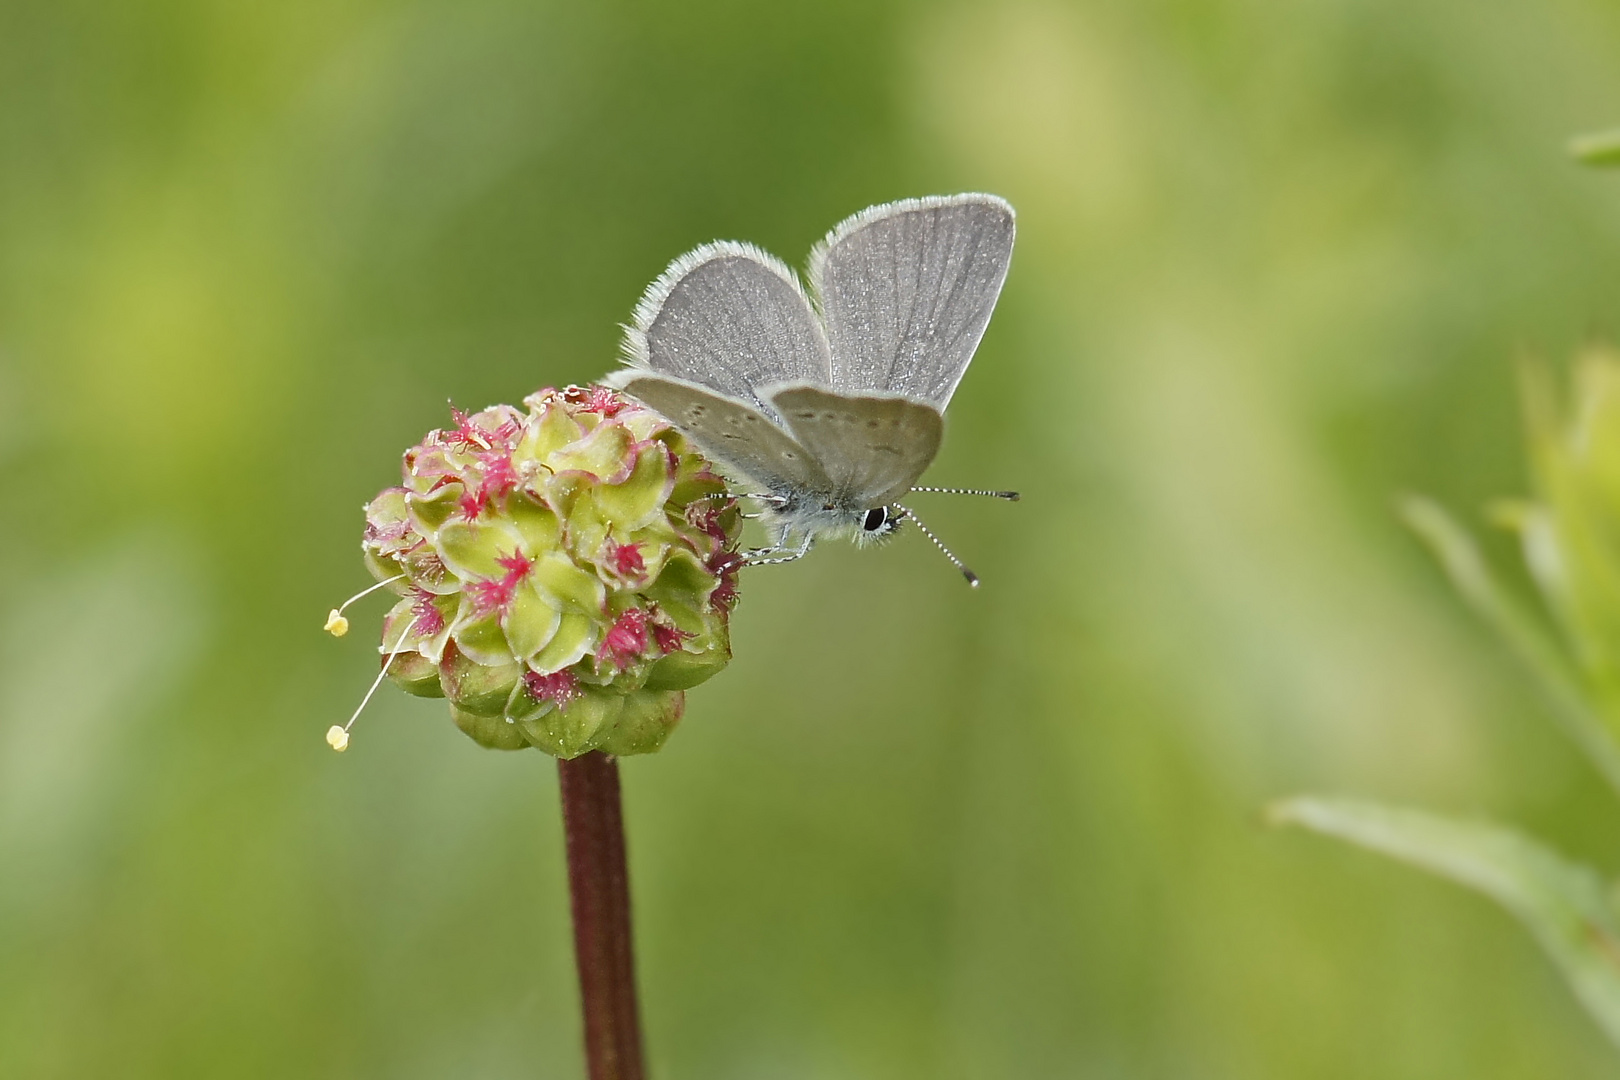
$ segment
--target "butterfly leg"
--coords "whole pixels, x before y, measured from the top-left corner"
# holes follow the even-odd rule
[[[812,544],[812,537],[807,533],[796,548],[790,549],[782,542],[772,547],[755,549],[744,552],[745,565],[753,566],[762,565],[773,565],[791,562],[803,557],[809,550]],[[782,540],[786,540],[785,535]]]
[[[701,497],[712,499],[750,499],[773,506],[778,506],[786,501],[782,496],[769,493],[760,493],[723,491],[711,493]]]

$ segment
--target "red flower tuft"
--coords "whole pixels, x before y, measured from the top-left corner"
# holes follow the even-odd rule
[[[504,497],[518,485],[519,478],[513,463],[511,450],[491,450],[476,454],[482,473],[480,493],[484,500]]]
[[[737,599],[737,572],[745,563],[744,557],[734,552],[719,551],[705,563],[709,571],[718,577],[719,581],[710,595],[710,604],[716,611],[729,612],[734,606]]]
[[[514,446],[523,429],[522,423],[518,419],[510,417],[496,427],[492,435],[496,439],[502,444],[508,447]]]
[[[368,520],[365,525],[363,539],[366,544],[382,547],[386,547],[404,539],[411,528],[408,521],[403,519],[381,524]]]
[[[458,512],[465,520],[472,521],[477,519],[483,509],[484,501],[481,495],[469,491],[460,498],[457,503]]]
[[[525,556],[519,551],[515,551],[508,555],[497,555],[496,563],[506,570],[505,580],[509,583],[514,585],[528,574],[533,565],[533,560]]]
[[[611,663],[621,671],[646,652],[648,647],[648,630],[646,612],[639,608],[631,608],[620,615],[608,632],[596,656],[599,663]]]
[[[596,413],[611,418],[627,406],[627,402],[614,391],[609,388],[594,384],[582,393],[577,393],[569,400],[582,411]]]
[[[606,554],[613,571],[618,577],[629,579],[638,578],[645,573],[645,562],[637,544],[620,545],[609,539],[606,544]]]
[[[503,579],[487,579],[468,582],[465,586],[465,591],[471,596],[475,613],[481,616],[505,609],[510,602],[514,592],[514,585]]]
[[[545,676],[533,671],[526,671],[523,677],[525,688],[531,697],[540,702],[550,702],[564,708],[582,695],[577,677],[568,671],[560,671]]]
[[[435,551],[424,540],[419,542],[403,555],[401,562],[412,581],[436,584],[442,584],[450,574]]]
[[[672,625],[666,625],[655,621],[651,626],[651,631],[655,644],[661,653],[666,654],[681,650],[684,641],[695,636]]]
[[[434,602],[434,595],[418,589],[412,608],[414,632],[423,637],[433,637],[443,630],[445,623],[444,616]]]
[[[723,546],[728,541],[720,518],[731,503],[712,498],[700,498],[688,504],[683,515],[689,523]]]
[[[475,610],[482,615],[498,610],[504,610],[511,601],[518,585],[529,573],[534,561],[515,549],[510,555],[497,555],[496,561],[506,572],[501,578],[470,582],[465,586],[473,597]]]
[[[488,434],[480,429],[474,422],[473,417],[457,408],[451,403],[450,408],[455,424],[455,430],[443,433],[444,442],[451,445],[459,445],[465,448],[477,450],[489,450],[491,446]]]

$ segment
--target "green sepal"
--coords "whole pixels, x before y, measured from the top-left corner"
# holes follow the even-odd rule
[[[635,463],[631,453],[634,442],[633,434],[621,424],[609,422],[600,424],[586,436],[551,454],[545,463],[557,473],[578,472],[608,484],[621,483],[629,476]]]
[[[397,595],[406,595],[410,590],[411,586],[407,579],[391,580],[406,572],[404,568],[396,558],[374,551],[368,547],[363,552],[363,560],[367,570],[377,582],[389,582],[383,587]]]
[[[620,530],[631,531],[641,528],[656,519],[674,486],[674,477],[669,466],[668,451],[662,443],[651,440],[640,448],[629,477],[620,483],[603,485],[594,494],[599,516]]]
[[[457,521],[444,525],[435,536],[435,546],[443,563],[462,581],[500,579],[508,572],[497,560],[518,551],[519,543],[513,532],[497,525]]]
[[[611,532],[611,523],[604,517],[589,485],[574,474],[557,477],[548,494],[548,502],[556,511],[564,524],[564,532],[570,550],[581,560],[591,559],[600,551]]]
[[[549,551],[536,558],[527,578],[542,595],[563,611],[594,614],[601,610],[606,598],[606,591],[603,583],[597,576],[582,569],[560,551]]]
[[[663,692],[643,690],[624,695],[624,704],[612,729],[600,737],[595,748],[617,756],[651,753],[660,749],[684,713],[684,694],[680,692]]]
[[[452,636],[461,650],[476,662],[489,665],[503,665],[514,661],[501,622],[501,613],[497,610],[481,611],[470,596],[463,594],[460,599],[460,611],[452,627]]]
[[[466,712],[451,704],[450,710],[456,726],[480,745],[490,749],[505,750],[517,750],[529,748],[530,743],[518,724],[508,722],[499,715],[485,715]]]
[[[547,645],[528,660],[528,667],[540,674],[551,674],[574,665],[595,649],[601,638],[602,630],[596,619],[579,613],[564,612],[561,617],[558,627]]]
[[[542,502],[526,494],[518,493],[509,497],[504,508],[504,515],[511,521],[527,552],[544,552],[560,549],[561,526],[555,512]]]
[[[547,463],[556,452],[581,438],[585,433],[583,428],[561,408],[550,408],[543,411],[537,423],[530,424],[514,452],[514,459]],[[551,464],[553,472],[558,467]]]
[[[557,757],[572,758],[597,748],[601,737],[611,730],[625,706],[627,695],[585,687],[577,699],[564,708],[553,710],[532,721],[520,721],[514,724],[534,746]]]
[[[499,665],[485,665],[477,662],[457,649],[448,649],[440,666],[440,682],[445,695],[459,710],[480,715],[498,715],[502,713],[515,685],[521,678],[524,668],[516,662]]]
[[[646,591],[646,595],[666,608],[677,605],[695,608],[705,606],[719,579],[708,570],[697,556],[685,549],[671,552],[657,578]]]
[[[643,688],[650,691],[670,691],[685,690],[697,686],[722,670],[732,658],[729,649],[722,647],[695,653],[682,650],[670,653],[652,664]]]
[[[416,651],[398,653],[388,665],[388,679],[404,691],[415,696],[429,698],[441,698],[445,696],[440,681],[439,665]]]
[[[521,660],[527,660],[541,650],[554,636],[560,624],[561,612],[537,592],[530,579],[526,578],[515,587],[510,603],[498,618],[507,646],[514,657]]]
[[[421,535],[430,537],[456,513],[460,500],[465,492],[465,486],[459,482],[450,482],[423,494],[412,492],[405,497],[405,504],[412,527]]]

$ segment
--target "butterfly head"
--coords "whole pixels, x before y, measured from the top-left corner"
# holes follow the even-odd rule
[[[877,506],[867,510],[861,515],[860,530],[856,535],[857,542],[868,542],[882,539],[891,535],[899,528],[903,515],[895,506]]]
[[[897,505],[864,506],[855,503],[817,498],[766,495],[759,497],[767,524],[783,536],[808,535],[818,539],[845,537],[862,546],[885,539],[896,531],[905,515]]]

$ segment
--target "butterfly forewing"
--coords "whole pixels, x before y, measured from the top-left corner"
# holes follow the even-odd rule
[[[943,417],[929,405],[899,397],[839,394],[812,386],[796,385],[778,389],[762,388],[799,444],[815,458],[832,482],[832,497],[844,506],[862,509],[886,505],[905,494],[937,454],[943,432]]]
[[[755,390],[759,385],[796,379],[829,386],[831,377],[829,349],[818,319],[792,272],[775,258],[745,244],[718,243],[702,246],[676,262],[649,289],[637,309],[626,343],[631,364],[712,388],[729,397],[767,407]]]
[[[995,196],[972,194],[898,202],[866,210],[839,224],[811,257],[810,280],[822,314],[831,351],[831,388],[844,393],[889,392],[929,402],[942,412],[970,361],[989,320],[1007,272],[1014,236],[1014,216],[1010,205]]]
[[[812,453],[751,405],[700,386],[659,374],[626,369],[604,379],[662,414],[695,442],[708,455],[773,493],[831,491],[833,484]]]

